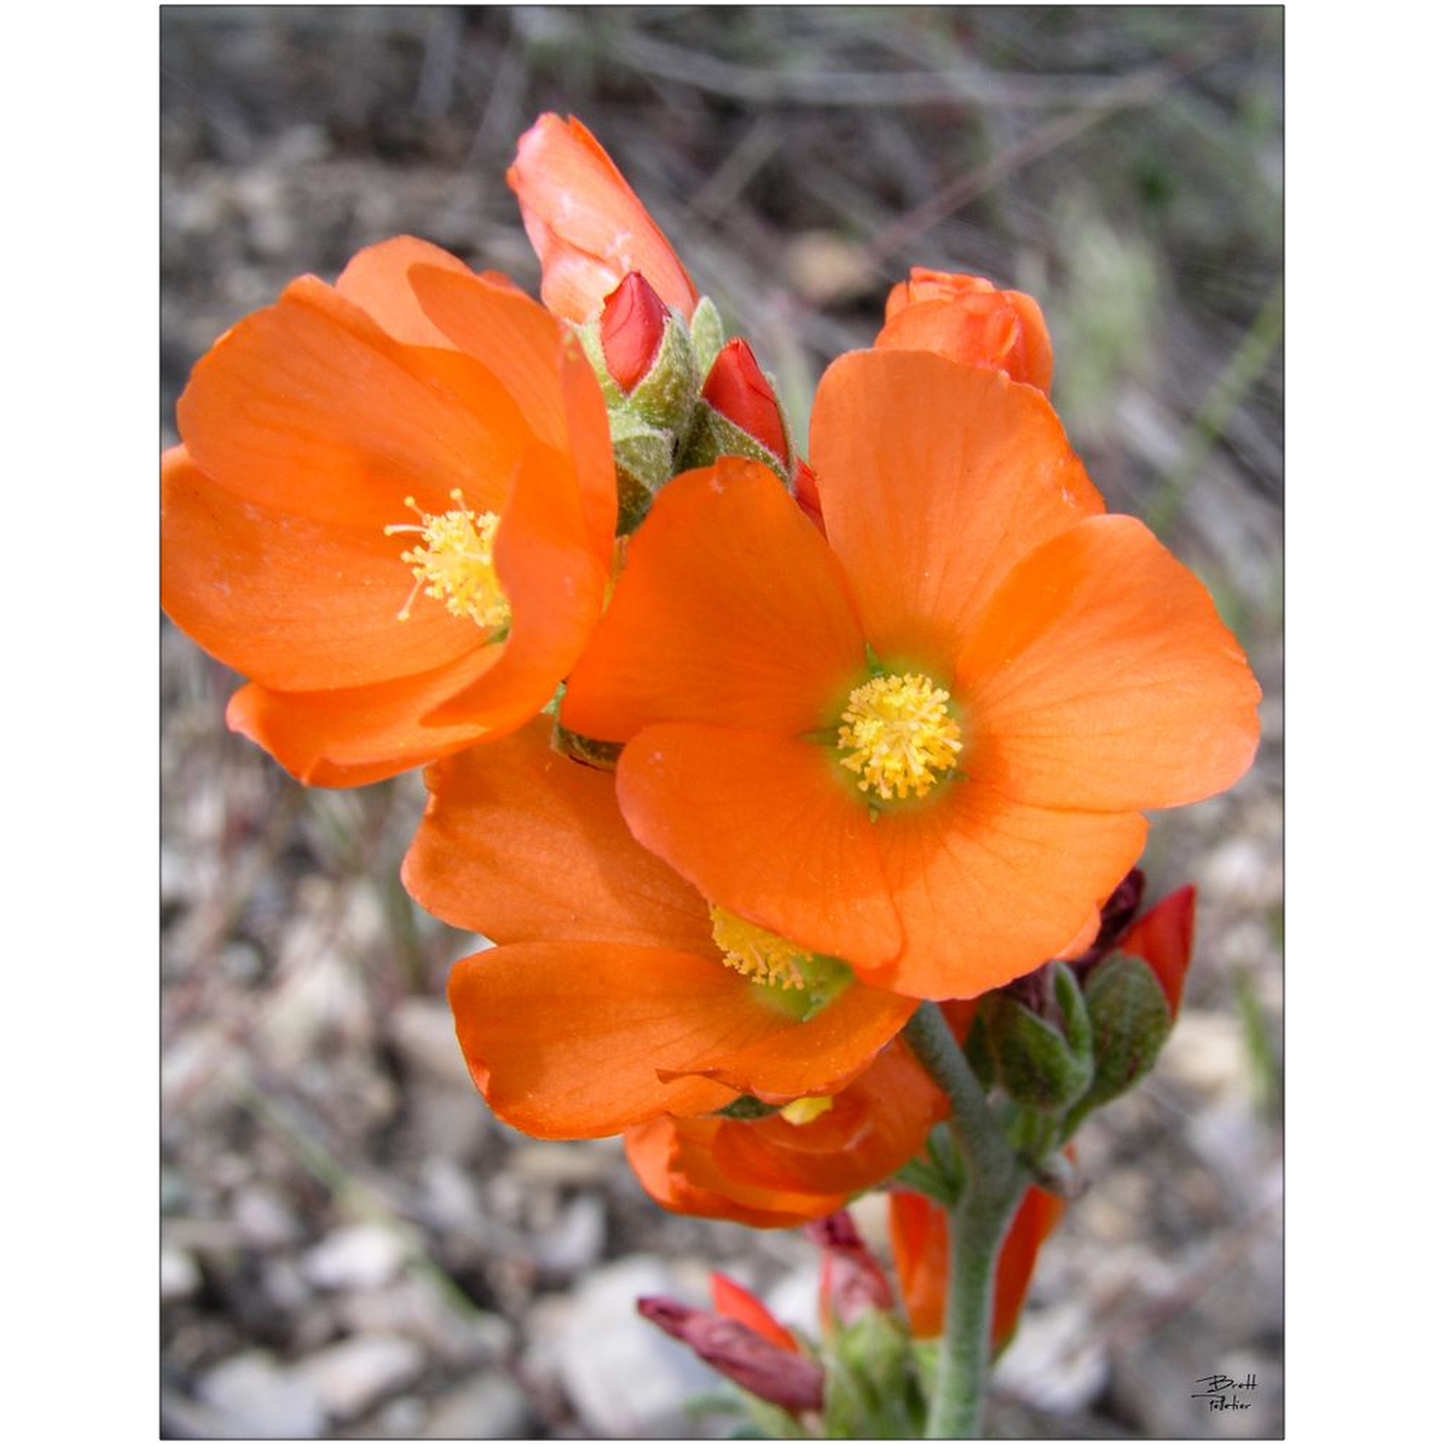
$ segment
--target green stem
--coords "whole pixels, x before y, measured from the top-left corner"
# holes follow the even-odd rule
[[[975,1439],[981,1436],[985,1379],[989,1361],[994,1271],[997,1257],[1009,1223],[1027,1184],[1027,1175],[989,1107],[987,1099],[936,1004],[923,1003],[904,1031],[912,1050],[949,1097],[953,1110],[953,1128],[967,1166],[967,1178],[950,1212],[949,1273],[944,1335],[939,1349],[937,1377],[927,1423],[928,1439]]]

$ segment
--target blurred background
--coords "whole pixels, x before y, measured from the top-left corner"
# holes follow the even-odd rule
[[[410,232],[535,290],[538,271],[503,176],[518,136],[543,109],[578,114],[608,148],[694,275],[777,378],[796,427],[827,361],[873,339],[889,286],[915,264],[972,272],[1039,297],[1056,345],[1054,403],[1110,508],[1140,514],[1206,582],[1265,685],[1264,742],[1255,769],[1229,795],[1157,820],[1145,862],[1152,898],[1190,879],[1200,886],[1197,952],[1182,1016],[1153,1077],[1084,1127],[1079,1150],[1090,1184],[1042,1255],[1024,1325],[996,1376],[992,1434],[1028,1438],[1269,1438],[1282,1433],[1281,1072],[1282,9],[1262,8],[163,8],[161,12],[162,443],[174,443],[174,403],[193,364],[223,330],[304,271],[332,280],[357,248]],[[540,1144],[494,1121],[466,1078],[443,995],[449,965],[476,944],[414,909],[395,878],[425,795],[416,776],[351,792],[304,791],[221,721],[235,678],[163,624],[161,1427],[167,1437],[489,1438],[666,1437],[727,1434],[736,1422],[689,1407],[716,1379],[631,1314],[637,1294],[667,1292],[702,1303],[709,1269],[723,1268],[803,1325],[813,1309],[815,1254],[800,1236],[667,1216],[633,1182],[617,1141]],[[1190,1394],[1212,1373],[1257,1377],[1245,1411],[1210,1413]],[[856,1210],[861,1228],[882,1246],[886,1235],[877,1197]]]

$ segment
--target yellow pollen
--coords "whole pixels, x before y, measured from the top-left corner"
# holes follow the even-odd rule
[[[962,729],[948,711],[949,693],[921,674],[882,674],[852,690],[838,730],[838,746],[845,751],[841,765],[860,775],[859,791],[872,790],[882,800],[927,795],[939,779],[954,768],[963,745]]]
[[[725,963],[754,982],[777,985],[784,988],[801,989],[808,986],[803,967],[811,957],[809,952],[781,937],[751,923],[715,904],[710,909],[713,939],[722,952]]]
[[[807,1125],[832,1109],[834,1101],[833,1096],[821,1096],[801,1097],[790,1102],[779,1111],[781,1117],[790,1124],[797,1126]]]
[[[493,547],[499,517],[494,512],[473,513],[463,505],[463,494],[458,487],[449,494],[458,507],[438,515],[422,511],[412,496],[405,497],[404,505],[420,517],[421,524],[400,524],[384,527],[386,536],[412,532],[421,538],[420,543],[402,554],[400,560],[410,567],[416,582],[398,614],[398,620],[407,620],[418,591],[443,603],[452,616],[470,619],[491,634],[509,626],[512,612],[493,565]]]

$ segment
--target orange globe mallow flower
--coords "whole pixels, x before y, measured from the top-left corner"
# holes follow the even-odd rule
[[[963,363],[995,368],[1048,394],[1053,370],[1052,346],[1041,309],[1032,297],[1020,291],[1000,290],[983,278],[913,267],[908,281],[895,284],[885,306],[885,324],[874,341],[875,348],[933,352]]]
[[[823,1218],[843,1208],[851,1197],[878,1184],[923,1150],[931,1127],[949,1117],[948,1101],[900,1040],[883,1051],[867,1070],[834,1095],[799,1099],[779,1112],[760,1119],[662,1116],[626,1131],[627,1158],[652,1199],[674,1212],[735,1221],[755,1227],[787,1227]]]
[[[562,324],[500,276],[477,274],[427,242],[400,237],[359,253],[332,288],[312,276],[292,281],[275,304],[237,322],[196,366],[177,409],[182,443],[163,459],[162,601],[172,619],[210,653],[251,680],[230,701],[227,720],[305,782],[339,787],[371,782],[518,726],[545,705],[575,660],[603,607],[613,546],[615,479],[605,407],[592,369]]]
[[[920,1193],[896,1188],[889,1193],[890,1233],[900,1290],[914,1338],[927,1339],[941,1335],[944,1324],[949,1258],[949,1219],[944,1209]],[[1031,1279],[1038,1252],[1065,1212],[1065,1200],[1032,1185],[1025,1193],[1010,1224],[995,1265],[990,1341],[995,1354],[1004,1348],[1014,1334]]]
[[[1143,809],[1187,804],[1227,787],[1248,767],[1257,745],[1259,685],[1201,585],[1136,519],[1108,515],[1043,395],[996,372],[917,353],[869,352],[844,356],[823,376],[812,417],[812,455],[827,541],[765,468],[731,458],[671,481],[636,534],[609,609],[569,682],[560,717],[574,733],[625,744],[616,773],[619,803],[633,833],[720,906],[806,950],[847,960],[864,982],[921,998],[976,997],[1076,945],[1145,844]]]
[[[498,1116],[520,1130],[549,1139],[605,1136],[665,1114],[704,1114],[730,1104],[743,1092],[776,1103],[834,1095],[859,1075],[906,1022],[914,1001],[855,982],[844,965],[812,958],[706,901],[694,888],[633,840],[616,805],[612,776],[561,756],[549,747],[550,720],[542,717],[509,738],[444,759],[428,770],[429,805],[403,867],[403,882],[420,905],[451,924],[484,933],[500,945],[459,961],[448,985],[459,1040],[474,1080]]]
[[[663,301],[690,319],[699,299],[692,281],[642,203],[598,141],[579,120],[546,113],[520,139],[516,158],[506,177],[518,199],[526,232],[542,266],[541,297],[558,316],[577,322],[589,321],[629,272],[640,272]]]

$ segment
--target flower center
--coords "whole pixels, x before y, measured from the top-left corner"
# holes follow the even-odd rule
[[[841,765],[861,775],[856,787],[886,800],[927,795],[939,780],[953,771],[963,744],[962,730],[948,709],[950,694],[922,674],[881,674],[852,690],[838,730],[838,746],[845,751]]]
[[[801,989],[809,985],[807,965],[812,961],[812,955],[786,939],[751,923],[719,906],[713,905],[710,909],[713,939],[722,952],[725,963],[754,982],[779,986],[786,989]]]
[[[470,619],[490,634],[504,631],[511,622],[510,607],[495,570],[492,551],[499,517],[493,512],[476,513],[464,507],[461,489],[454,489],[449,495],[459,506],[442,514],[430,514],[421,510],[412,496],[405,497],[404,505],[420,517],[421,523],[389,525],[383,529],[387,536],[412,532],[422,539],[399,559],[410,567],[415,583],[397,617],[407,621],[418,591],[443,603],[452,616]]]

